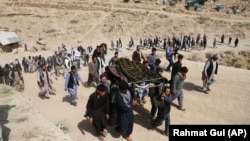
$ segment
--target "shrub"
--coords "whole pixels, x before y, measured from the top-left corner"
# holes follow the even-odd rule
[[[248,66],[247,69],[250,70],[250,66]]]
[[[237,54],[244,56],[244,57],[248,57],[249,56],[250,58],[250,53],[245,51],[241,51]]]
[[[210,17],[206,17],[201,16],[197,17],[197,19],[198,23],[203,24],[212,19],[208,18]]]
[[[168,18],[168,16],[166,15],[160,14],[162,15],[158,15],[158,17],[162,19],[163,18]]]
[[[212,57],[212,53],[207,53],[205,54],[206,58],[211,58]]]
[[[208,1],[209,0],[201,0],[198,2],[202,5],[206,4],[204,3]]]
[[[234,66],[237,68],[241,68],[243,66],[240,64],[235,64]]]
[[[226,51],[223,53],[228,54],[232,54],[232,51]]]
[[[51,30],[47,30],[46,33],[53,33],[57,31],[56,29],[49,29]]]
[[[68,126],[65,122],[61,121],[58,121],[56,124],[57,128],[58,126],[60,130],[61,129],[64,133],[67,133],[69,131],[69,127]]]
[[[0,93],[5,95],[8,94],[12,94],[12,89],[10,87],[4,86],[0,89]]]
[[[72,24],[76,24],[80,21],[76,20],[71,20],[70,23]]]
[[[28,119],[27,117],[22,117],[18,119],[17,118],[16,122],[19,123],[29,120]]]

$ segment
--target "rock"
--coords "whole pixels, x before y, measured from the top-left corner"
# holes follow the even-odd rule
[[[36,42],[40,45],[46,45],[46,44],[45,40],[39,40]]]
[[[18,54],[18,49],[16,48],[17,49],[13,49],[12,52],[14,54]]]
[[[37,52],[38,51],[37,47],[33,46],[31,51],[33,52]]]

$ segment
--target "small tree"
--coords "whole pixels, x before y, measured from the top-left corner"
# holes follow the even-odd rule
[[[204,5],[206,1],[207,2],[209,0],[198,0],[199,2],[199,4]]]

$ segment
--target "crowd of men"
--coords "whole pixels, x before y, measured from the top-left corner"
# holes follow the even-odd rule
[[[0,84],[5,84],[11,86],[13,86],[14,89],[18,91],[23,91],[24,89],[24,81],[22,73],[23,69],[23,68],[18,59],[19,58],[16,58],[12,61],[11,61],[3,66],[0,65]]]
[[[37,83],[40,89],[39,96],[42,98],[49,99],[51,94],[55,93],[53,86],[53,82],[52,78],[56,78],[61,76],[65,78],[64,88],[71,96],[70,104],[77,107],[77,88],[79,85],[78,81],[84,84],[80,75],[77,71],[83,66],[88,66],[89,70],[87,82],[87,86],[94,86],[96,89],[89,97],[86,107],[86,116],[94,127],[100,141],[103,141],[107,134],[105,130],[107,123],[114,125],[117,136],[121,136],[128,141],[131,141],[130,135],[132,134],[134,121],[133,108],[136,104],[143,106],[146,102],[145,96],[150,96],[151,108],[150,113],[152,130],[154,129],[165,121],[165,129],[163,133],[168,136],[169,132],[170,116],[170,106],[173,100],[178,99],[178,110],[185,111],[183,104],[183,85],[189,68],[182,66],[182,60],[184,56],[177,53],[179,49],[189,50],[192,46],[202,47],[206,48],[207,41],[205,33],[202,39],[198,33],[196,40],[190,36],[184,35],[179,38],[175,36],[171,39],[163,39],[163,45],[161,38],[157,36],[153,39],[148,38],[143,41],[141,39],[131,57],[132,61],[138,62],[142,63],[145,68],[155,72],[162,78],[160,81],[152,83],[144,82],[137,83],[133,89],[130,83],[125,81],[123,77],[111,72],[110,69],[119,58],[119,50],[116,50],[113,57],[108,61],[104,58],[108,51],[107,44],[102,43],[93,50],[92,46],[88,46],[86,49],[79,45],[76,49],[68,50],[63,43],[54,54],[47,57],[41,55],[24,57],[20,63],[17,58],[13,61],[0,68],[1,76],[1,82],[19,89],[24,88],[24,83],[22,73],[37,73]],[[220,57],[214,54],[213,58],[209,59],[206,64],[202,73],[203,87],[203,92],[207,94],[210,90],[209,86],[215,81],[215,74],[217,74],[218,66],[216,60]],[[164,47],[166,54],[166,58],[169,62],[168,68],[161,68],[161,59],[157,55],[157,48]],[[143,54],[141,49],[146,47],[151,48],[151,52],[147,57]],[[169,79],[162,76],[164,69],[172,74]],[[122,43],[120,37],[115,48],[122,48]],[[134,42],[132,37],[129,43],[129,47],[134,47]],[[115,46],[111,44],[111,50]],[[176,62],[173,61],[177,58]]]

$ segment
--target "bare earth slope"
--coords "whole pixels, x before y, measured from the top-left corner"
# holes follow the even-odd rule
[[[0,93],[1,91],[0,100],[0,104],[1,102],[0,109],[0,121],[2,126],[3,132],[4,141],[12,141],[16,140],[21,141],[46,141],[50,140],[57,141],[71,141],[71,138],[63,133],[58,127],[56,127],[54,123],[47,119],[34,106],[33,102],[22,96],[22,94],[15,91],[10,87],[5,86],[0,84]]]

